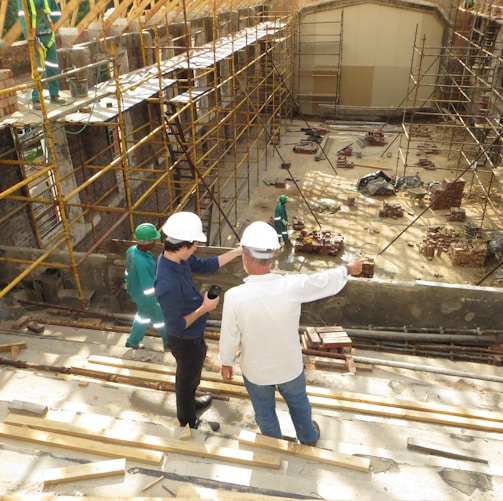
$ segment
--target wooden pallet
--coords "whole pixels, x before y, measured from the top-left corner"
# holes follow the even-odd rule
[[[352,340],[347,334],[341,326],[323,326],[321,327],[307,327],[301,338],[303,346],[305,350],[314,350],[322,352],[337,352],[344,356],[348,370],[355,375],[356,369],[352,355]]]

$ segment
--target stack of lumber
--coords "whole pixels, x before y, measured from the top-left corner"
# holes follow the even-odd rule
[[[362,394],[312,386],[307,386],[308,396],[313,407],[329,408],[333,410],[339,410],[447,425],[503,433],[503,413],[484,410],[438,404],[434,403],[403,400],[367,394]],[[77,369],[81,373],[87,372],[88,375],[97,374],[101,371],[105,374],[129,374],[133,376],[154,381],[161,380],[169,380],[174,381],[175,368],[169,366],[137,361],[98,356],[93,356],[88,359],[88,363],[71,367]],[[203,371],[199,390],[204,391],[214,392],[218,395],[226,395],[234,397],[248,398],[242,379],[235,376],[232,382],[222,382],[220,374],[215,372]],[[281,399],[278,393],[276,398]]]

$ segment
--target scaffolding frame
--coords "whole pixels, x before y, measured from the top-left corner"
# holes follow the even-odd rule
[[[35,281],[46,271],[59,270],[74,290],[82,307],[89,306],[80,275],[82,265],[111,238],[132,238],[137,223],[147,221],[160,225],[170,213],[183,209],[195,211],[202,217],[210,245],[234,245],[238,240],[238,202],[247,204],[253,183],[259,183],[261,174],[259,166],[267,163],[268,149],[277,130],[292,112],[291,90],[296,18],[291,12],[272,13],[265,8],[246,8],[230,14],[224,23],[215,3],[211,26],[187,17],[163,38],[158,28],[152,28],[153,45],[147,46],[141,34],[142,61],[151,63],[136,71],[123,75],[118,72],[120,56],[113,41],[105,40],[107,72],[113,79],[97,83],[92,92],[92,114],[85,119],[63,111],[50,117],[44,105],[40,123],[29,125],[12,123],[13,147],[2,149],[0,162],[22,178],[0,193],[0,204],[4,209],[3,222],[25,210],[35,228],[33,246],[40,250],[40,255],[18,257],[9,251],[0,257],[0,266],[8,280],[2,284],[0,299],[17,286]],[[40,235],[34,206],[52,211],[55,207],[60,218],[48,235]],[[29,187],[41,180],[48,185],[49,196],[37,196]],[[136,120],[132,110],[139,107],[148,119]],[[56,163],[54,151],[63,144],[67,147]],[[37,130],[26,142],[19,134],[27,130]],[[35,157],[25,155],[40,145],[43,154]],[[30,83],[4,92],[25,90],[34,84]],[[88,237],[78,239],[83,227]],[[41,79],[34,83],[41,86],[47,80]]]
[[[443,46],[430,46],[425,38],[418,40],[417,32],[413,48],[409,85],[403,108],[402,129],[398,151],[396,175],[407,176],[412,168],[417,173],[417,166],[411,163],[421,152],[420,146],[425,140],[417,131],[422,126],[435,130],[435,142],[441,150],[447,152],[448,165],[443,167],[453,181],[464,178],[471,196],[473,190],[481,190],[485,201],[478,219],[474,218],[481,229],[489,232],[501,230],[503,223],[503,216],[492,201],[492,197],[501,197],[501,168],[503,161],[501,148],[502,130],[500,121],[503,111],[503,33],[500,14],[497,18],[458,6],[452,13],[451,28],[448,32]],[[488,13],[497,11],[489,8]],[[427,211],[426,206],[420,217]]]

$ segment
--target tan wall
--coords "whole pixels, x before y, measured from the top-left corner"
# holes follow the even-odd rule
[[[397,2],[369,3],[353,3],[346,5],[340,2],[326,2],[308,8],[300,13],[300,39],[318,23],[322,32],[326,29],[327,23],[332,22],[335,28],[339,22],[342,28],[342,45],[340,71],[341,75],[339,105],[346,106],[392,109],[398,106],[407,94],[409,86],[409,76],[414,43],[421,44],[424,38],[431,54],[422,61],[424,69],[433,63],[433,69],[438,64],[437,57],[442,44],[445,22],[437,10],[430,3],[424,7],[417,3]],[[337,90],[333,78],[328,77],[327,56],[319,57],[313,55],[309,62],[312,68],[323,66],[327,72],[326,85],[321,77],[310,77],[306,67],[305,58],[298,57],[299,68],[298,89],[304,93],[310,91],[317,95],[317,90],[332,87],[334,94]],[[308,114],[317,114],[316,106],[312,107],[306,105],[302,111]],[[427,98],[432,88],[424,87],[423,94],[417,98]],[[435,68],[429,73],[436,73]],[[341,24],[341,11],[343,15]]]

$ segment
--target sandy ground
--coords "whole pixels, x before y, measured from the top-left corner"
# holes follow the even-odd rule
[[[327,134],[333,139],[325,158],[317,161],[315,155],[294,153],[293,146],[307,137],[301,128],[314,128],[325,124],[314,122],[307,124],[299,120],[286,123],[280,145],[269,147],[268,166],[259,184],[253,191],[249,201],[243,200],[239,209],[242,224],[256,220],[268,220],[273,214],[280,195],[285,193],[289,198],[287,208],[290,221],[297,215],[303,218],[307,229],[327,229],[344,236],[344,252],[329,262],[340,262],[363,256],[375,259],[375,277],[393,280],[423,280],[474,285],[478,283],[498,264],[494,257],[488,257],[485,267],[453,266],[446,252],[430,260],[420,253],[417,245],[425,238],[428,227],[437,225],[452,228],[463,236],[465,224],[471,223],[483,228],[480,238],[485,239],[501,230],[501,202],[497,200],[487,204],[478,182],[485,174],[481,171],[478,177],[469,172],[463,178],[466,182],[462,206],[466,212],[466,222],[452,222],[448,220],[449,210],[428,210],[428,197],[421,203],[410,198],[406,190],[400,191],[394,196],[366,196],[356,189],[356,182],[365,175],[381,170],[392,178],[418,174],[425,184],[456,178],[460,171],[455,169],[457,162],[451,160],[440,144],[438,153],[418,156],[411,147],[407,168],[397,159],[400,145],[396,126],[385,127],[386,146],[368,146],[362,149],[357,140],[365,136],[366,128],[350,126],[333,126]],[[402,218],[383,218],[378,215],[384,202],[400,204],[404,214]],[[346,159],[354,164],[354,168],[337,168],[337,151],[351,144],[354,154]],[[306,260],[317,266],[323,266],[324,259],[318,260],[316,255],[297,253],[289,259],[298,263]],[[503,282],[503,270],[498,269],[480,284],[486,286],[501,286]],[[427,158],[435,164],[435,170],[428,170],[416,165],[420,158]],[[266,183],[279,179],[286,180],[285,188],[277,188]],[[495,181],[491,192],[502,192],[501,186]],[[435,142],[424,138],[417,138],[418,144]],[[350,197],[355,198],[355,206],[347,205]],[[282,169],[281,165],[290,162],[290,170]],[[290,228],[292,240],[298,234]]]

